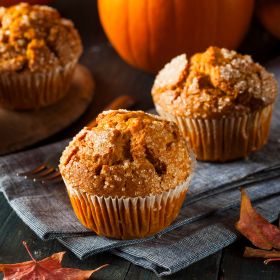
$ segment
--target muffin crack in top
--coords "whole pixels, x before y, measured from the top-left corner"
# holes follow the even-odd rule
[[[277,83],[272,74],[268,73],[260,64],[254,63],[251,57],[247,55],[241,55],[235,52],[223,48],[209,47],[206,52],[193,55],[188,62],[186,55],[182,55],[175,58],[160,71],[155,81],[152,91],[153,97],[156,103],[167,111],[173,112],[177,116],[197,117],[204,118],[246,114],[246,113],[260,109],[274,102],[277,94]]]
[[[18,5],[7,8],[1,8],[0,13],[0,71],[22,71],[26,69],[33,71],[42,71],[54,66],[64,66],[69,62],[75,60],[80,56],[82,49],[80,38],[71,21],[61,18],[58,12],[51,7],[35,5],[33,6],[26,3],[23,3]]]
[[[173,123],[145,113],[141,111],[130,112],[124,110],[108,111],[98,116],[96,126],[91,128],[85,128],[76,136],[63,153],[60,163],[60,170],[65,181],[73,187],[92,194],[116,197],[130,197],[143,196],[160,193],[174,188],[185,181],[189,176],[191,165],[191,160],[186,142],[181,135],[176,125]]]

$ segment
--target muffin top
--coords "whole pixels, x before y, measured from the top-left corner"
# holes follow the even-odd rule
[[[66,183],[82,191],[100,196],[125,197],[148,196],[146,195],[161,193],[175,187],[186,180],[190,174],[191,168],[191,159],[186,141],[184,140],[175,124],[155,116],[139,111],[116,110],[114,111],[106,111],[99,115],[95,126],[91,128],[87,127],[80,131],[65,149],[60,160],[60,171]]]
[[[166,111],[179,116],[200,118],[204,118],[246,114],[259,109],[274,102],[277,94],[277,83],[272,74],[268,73],[261,65],[253,62],[252,58],[248,55],[242,55],[224,48],[209,47],[204,53],[194,54],[188,62],[185,54],[179,56],[175,58],[162,69],[157,76],[152,91],[153,98],[156,104]]]
[[[0,71],[22,71],[28,69],[31,71],[47,70],[52,67],[57,66],[63,66],[70,62],[77,60],[81,54],[82,50],[81,40],[77,31],[70,20],[63,19],[56,10],[50,7],[37,5],[32,6],[26,3],[22,3],[8,8],[0,8],[0,20],[1,24],[0,31]]]

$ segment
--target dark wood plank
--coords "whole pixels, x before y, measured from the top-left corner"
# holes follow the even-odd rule
[[[267,280],[265,279],[274,280],[280,280],[280,263],[272,263],[268,265],[263,264],[263,259],[251,259],[242,257],[243,251],[246,246],[251,246],[250,242],[243,239],[235,243],[224,249],[224,253],[221,264],[221,279],[226,280]]]
[[[127,274],[125,278],[126,280],[130,279],[137,280],[154,280],[159,279],[154,273],[148,270],[146,270],[138,266],[132,265],[131,265]]]
[[[202,260],[175,274],[164,278],[166,279],[171,280],[201,280],[199,279],[208,280],[214,280],[218,279],[219,273],[220,264],[222,255],[222,251],[217,252],[217,253],[210,256]]]
[[[3,193],[0,192],[0,230],[1,232],[1,228],[4,224],[8,217],[11,213],[12,212],[12,208],[11,207],[7,205],[6,199],[4,197]]]

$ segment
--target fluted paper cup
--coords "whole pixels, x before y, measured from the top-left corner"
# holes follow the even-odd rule
[[[73,61],[64,66],[56,66],[51,69],[40,72],[32,72],[27,70],[20,72],[2,72],[0,75],[0,106],[4,108],[13,109],[35,109],[53,104],[66,95],[67,92],[71,84],[71,82],[77,61]]]
[[[190,176],[186,181],[175,188],[160,194],[145,196],[147,197],[107,197],[94,195],[81,191],[65,182],[72,206],[77,217],[84,226],[92,230],[98,235],[119,239],[131,239],[147,237],[157,233],[171,224],[177,216],[180,210],[190,183]]]
[[[192,118],[176,116],[163,110],[162,107],[156,104],[156,109],[160,116],[168,120],[176,122],[183,134],[187,139],[198,160],[209,161],[218,161],[222,162],[246,157],[252,152],[259,150],[267,141],[269,134],[273,105],[274,104],[269,105],[258,111],[240,116],[216,119],[206,118]]]

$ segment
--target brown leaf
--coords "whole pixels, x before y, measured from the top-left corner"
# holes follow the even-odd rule
[[[66,252],[60,252],[55,254],[40,261],[36,261],[33,257],[24,241],[23,243],[32,260],[27,262],[12,264],[0,264],[0,272],[4,272],[4,276],[3,280],[29,280],[34,279],[41,280],[54,280],[58,279],[73,280],[82,280],[87,279],[94,273],[99,270],[103,268],[108,265],[104,265],[94,270],[82,270],[70,268],[61,268],[61,262],[65,253]]]
[[[256,211],[252,206],[251,202],[245,191],[242,188],[241,193],[241,199],[240,218],[236,225],[236,229],[252,242],[256,247],[263,249],[271,250],[273,248],[280,249],[280,232],[279,228],[271,224],[259,214]]]
[[[267,264],[274,261],[280,261],[280,258],[270,258],[272,259],[268,259],[263,262],[266,264]]]
[[[243,256],[249,258],[264,258],[267,260],[264,260],[264,264],[267,264],[274,261],[280,261],[280,251],[274,250],[269,251],[267,250],[258,249],[247,247],[246,246]]]
[[[280,258],[280,251],[274,250],[269,251],[265,250],[252,248],[250,247],[246,247],[244,252],[243,256],[249,258],[262,258],[266,259],[275,258]]]

